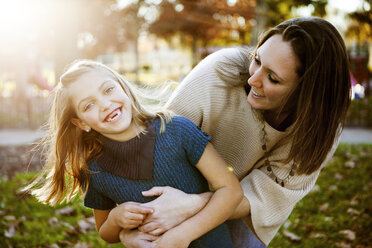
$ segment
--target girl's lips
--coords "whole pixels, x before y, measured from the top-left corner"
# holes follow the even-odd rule
[[[122,114],[122,107],[119,107],[115,109],[110,113],[108,114],[104,120],[106,122],[113,122],[119,119]]]

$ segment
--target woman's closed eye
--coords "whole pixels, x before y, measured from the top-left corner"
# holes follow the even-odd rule
[[[279,81],[273,78],[271,74],[269,72],[268,77],[269,79],[272,83],[277,84],[279,83]]]
[[[270,81],[275,84],[277,84],[280,82],[274,78],[273,77],[271,73],[268,73],[267,76]],[[254,58],[254,62],[258,65],[260,66],[261,65],[261,61],[259,60],[258,56],[255,56]]]
[[[254,60],[257,65],[261,65],[261,62],[257,56],[256,57],[255,55]]]

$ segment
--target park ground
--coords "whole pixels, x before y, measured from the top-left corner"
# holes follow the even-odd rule
[[[372,248],[372,238],[370,234],[372,227],[372,130],[356,128],[346,128],[341,137],[341,143],[332,159],[323,170],[313,190],[302,200],[297,204],[293,212],[270,244],[269,248],[331,247],[342,248]],[[25,172],[25,168],[16,167],[16,171],[2,170],[0,180],[0,247],[50,248],[67,247],[80,248],[103,247],[123,247],[119,244],[107,245],[101,240],[96,233],[91,210],[84,207],[81,200],[77,198],[70,203],[52,207],[41,204],[28,194],[20,193],[19,189],[27,184],[35,174],[34,172]],[[13,132],[4,130],[0,132],[1,148],[7,148],[17,153],[17,148],[38,138],[43,134],[38,131],[19,131],[13,136],[8,136]],[[6,158],[8,163],[22,164],[22,159],[18,161],[15,157]],[[26,150],[24,150],[17,154],[27,161]],[[30,171],[38,167],[28,167]],[[4,167],[4,163],[0,163],[0,167]]]

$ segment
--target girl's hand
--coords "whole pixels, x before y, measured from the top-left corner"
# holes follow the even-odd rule
[[[207,203],[212,194],[209,192],[198,195],[194,194],[187,194],[180,190],[167,186],[163,187],[154,187],[148,191],[142,192],[144,196],[159,196],[158,198],[148,203],[143,204],[141,205],[154,209],[153,213],[147,216],[139,230],[154,235],[160,235],[181,223],[185,220],[199,212]]]
[[[152,213],[154,211],[149,207],[143,206],[139,203],[133,202],[126,202],[119,205],[112,210],[109,214],[109,218],[113,220],[116,224],[118,226],[124,229],[131,229],[136,228],[143,223],[143,221],[146,217],[147,215]]]
[[[123,245],[127,248],[154,248],[156,245],[156,243],[152,241],[154,241],[158,239],[158,237],[138,231],[137,229],[133,230],[128,230],[122,229],[122,230],[119,235],[120,240]]]
[[[159,239],[155,241],[156,245],[155,247],[158,248],[186,248],[190,245],[191,241],[191,240],[187,238],[185,233],[181,233],[176,230],[176,228],[168,231],[163,234]]]

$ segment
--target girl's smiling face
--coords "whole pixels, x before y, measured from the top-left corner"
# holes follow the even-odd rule
[[[298,76],[296,72],[299,62],[289,42],[283,41],[282,36],[280,35],[275,35],[271,37],[258,48],[253,61],[251,62],[249,70],[250,76],[247,83],[252,87],[247,99],[252,108],[260,110],[264,110],[275,113],[280,110],[285,100],[296,87],[298,83]]]
[[[132,106],[130,100],[119,83],[103,71],[98,70],[86,73],[82,75],[74,82],[68,86],[68,90],[70,98],[78,118],[75,118],[71,121],[78,127],[85,131],[92,129],[111,139],[118,140],[126,140],[135,136],[134,129],[134,122],[132,122]]]

